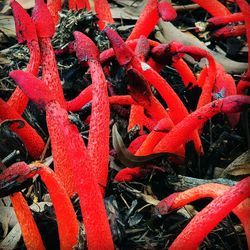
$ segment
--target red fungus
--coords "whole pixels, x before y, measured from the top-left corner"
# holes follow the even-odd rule
[[[113,48],[108,48],[110,49],[105,50],[100,54],[100,58],[101,64],[105,64],[115,56],[115,54]],[[132,50],[135,49],[136,46],[139,39],[132,39],[134,40],[129,40],[125,42]],[[159,45],[159,43],[150,39],[147,39],[151,47],[154,47]]]
[[[187,85],[191,83],[196,86],[196,79],[193,73],[185,61],[181,58],[173,60],[173,57],[175,53],[171,52],[171,48],[172,44],[175,44],[175,46],[179,45],[181,48],[181,44],[174,43],[170,43],[171,44],[160,44],[156,46],[151,50],[151,54],[152,58],[156,63],[161,65],[161,67],[157,66],[159,68],[157,71],[161,70],[161,68],[167,64],[172,64],[173,66],[178,72],[182,79],[185,86],[189,86]]]
[[[133,98],[129,95],[124,95],[120,96],[110,96],[109,99],[109,103],[112,104],[127,105],[137,104],[136,103],[135,99],[134,101]]]
[[[59,18],[58,13],[61,9],[61,0],[47,0],[47,6],[50,13],[53,19],[55,25],[57,25]]]
[[[197,80],[197,84],[201,89],[203,85],[205,83],[206,79],[208,76],[208,68],[206,65],[200,72]]]
[[[22,235],[25,245],[26,246],[28,250],[38,249],[45,250],[45,248],[40,234],[31,212],[28,205],[26,201],[20,192],[19,192],[12,194],[10,197],[17,219],[21,229]]]
[[[237,93],[240,94],[245,94],[244,92],[248,89],[250,88],[250,75],[249,78],[245,78],[243,77],[237,85]]]
[[[217,39],[223,38],[221,39],[232,37],[242,36],[245,35],[246,31],[246,29],[245,25],[229,25],[231,26],[226,26],[217,30],[213,32],[212,32],[211,36]]]
[[[68,5],[69,9],[76,10],[85,9],[89,11],[91,10],[90,5],[88,0],[69,0],[68,3]]]
[[[192,219],[190,223],[184,229],[175,240],[172,244],[169,249],[171,250],[176,249],[186,249],[190,250],[193,249],[197,249],[201,242],[214,227],[224,218],[239,204],[243,201],[250,196],[250,177],[246,177],[246,178],[242,180],[223,194],[216,198]],[[197,225],[200,228],[197,231]]]
[[[151,169],[147,169],[139,167],[136,167],[132,168],[124,168],[115,175],[114,181],[121,182],[130,182],[136,179],[139,179],[143,177],[148,173],[151,172]]]
[[[217,64],[216,65],[216,79],[214,88],[214,92],[213,96],[215,100],[216,99],[223,98],[232,95],[236,95],[237,93],[236,85],[234,80],[232,76],[226,73],[224,69],[221,65]],[[230,114],[226,114],[229,122],[232,128],[236,127],[239,121],[240,117],[240,113],[234,113]]]
[[[128,85],[129,91],[132,97],[139,105],[136,106],[140,107],[143,106],[146,110],[148,115],[153,119],[157,121],[163,118],[170,120],[173,127],[174,125],[168,113],[158,100],[156,99],[151,90],[147,81],[143,76],[143,75],[136,70],[132,68],[127,71],[127,75],[129,80],[129,84]],[[137,121],[143,125],[144,115],[144,109],[142,109],[143,113],[142,113],[141,117],[135,119],[132,121]],[[136,116],[136,112],[134,115]]]
[[[130,111],[130,115],[128,127],[128,131],[129,131],[135,127],[137,125],[139,126],[140,130],[140,134],[144,133],[143,132],[144,111],[144,107],[139,105],[131,105]],[[143,61],[145,61],[146,57],[147,57],[150,50],[150,46],[148,41],[145,36],[140,36],[136,46],[135,51],[136,56],[142,60]],[[133,83],[131,84],[135,84],[137,83]],[[139,85],[138,88],[140,88]]]
[[[250,102],[250,98],[248,96],[238,95],[233,95],[214,101],[198,109],[186,117],[173,128],[169,133],[165,135],[159,143],[155,147],[153,153],[164,152],[175,152],[178,147],[183,144],[190,140],[190,133],[196,129],[200,128],[206,121],[215,115],[221,112],[224,113],[232,113],[239,112],[245,107],[249,106]]]
[[[93,169],[99,183],[102,188],[105,188],[107,181],[108,174],[109,154],[109,123],[110,115],[109,104],[106,80],[101,66],[99,62],[99,52],[97,48],[93,42],[88,37],[83,34],[79,32],[74,32],[74,36],[76,41],[76,53],[79,62],[87,60],[89,67],[92,80],[92,106],[91,115],[89,136],[88,143],[88,152]]]
[[[45,249],[40,233],[27,203],[23,196],[20,192],[16,192],[10,196],[13,208],[20,226],[24,242],[28,250],[37,249],[41,249],[41,250]],[[22,175],[28,174],[30,172],[26,167],[19,163],[17,163],[18,171],[14,168],[10,167],[4,170],[0,175],[0,197],[3,197],[11,193],[9,186],[14,186],[12,181],[14,175],[15,179],[15,182],[19,182],[24,181]]]
[[[173,90],[159,74],[153,70],[150,66],[145,63],[140,61],[139,59],[135,57],[133,52],[124,42],[119,35],[108,27],[106,26],[105,31],[114,49],[117,59],[121,65],[126,65],[128,69],[131,65],[138,72],[151,84],[157,89],[169,106],[170,112],[173,116],[172,118],[175,123],[177,123],[178,118],[176,117],[177,113],[181,116],[181,110],[185,110],[187,114],[186,109],[175,92]],[[172,106],[171,100],[173,100],[173,104],[176,104]],[[174,112],[174,110],[178,110],[178,112]]]
[[[39,163],[28,165],[24,162],[20,162],[14,164],[2,173],[3,177],[2,179],[7,177],[8,179],[15,178],[15,175],[19,177],[14,181],[22,182],[38,174],[40,175],[42,180],[47,187],[54,206],[58,227],[60,242],[60,249],[71,249],[77,244],[79,227],[73,207],[69,198],[61,182],[52,170],[45,166]],[[25,224],[26,222],[22,221],[19,226],[23,227],[21,223]],[[17,209],[19,204],[16,203]],[[13,183],[9,185],[14,185]],[[5,181],[8,183],[8,180]]]
[[[58,170],[55,169],[63,182],[63,185],[68,182],[70,184],[70,188],[76,191],[79,195],[81,210],[83,217],[88,245],[88,249],[105,249],[109,250],[114,248],[110,229],[106,213],[102,196],[100,192],[100,188],[94,174],[91,163],[89,160],[86,148],[76,126],[69,122],[66,110],[60,107],[60,105],[55,101],[51,100],[51,95],[42,82],[26,72],[18,71],[12,71],[11,76],[31,99],[37,103],[46,105],[46,116],[51,139],[54,138],[54,144],[52,140],[52,154],[54,158],[54,161],[58,160]],[[30,88],[29,83],[31,82],[35,82],[35,88]],[[37,95],[39,92],[44,94],[42,96]],[[55,150],[53,151],[53,146]]]
[[[196,3],[206,10],[207,12],[213,16],[225,16],[231,14],[231,12],[221,3],[217,0],[191,0],[195,3]]]
[[[54,206],[57,222],[60,242],[60,249],[66,249],[64,250],[71,249],[77,245],[79,229],[79,227],[75,212],[72,205],[68,195],[61,182],[61,181],[53,171],[48,167],[38,163],[30,164],[30,169],[36,169],[32,173],[33,175],[38,174],[40,175],[42,180],[48,189],[52,202]]]
[[[119,35],[114,31],[107,26],[104,31],[105,31],[113,47],[118,61],[120,65],[126,65],[127,68],[132,67],[138,71],[149,83],[155,87],[169,107],[169,115],[175,124],[181,121],[184,117],[188,115],[188,111],[178,96],[166,81],[155,71],[147,64],[141,61],[135,57],[132,50],[127,46]],[[196,146],[197,152],[201,152],[201,144],[200,139],[197,132],[194,136],[194,141]]]
[[[211,25],[216,26],[221,25],[225,25],[231,22],[239,22],[244,21],[244,17],[242,13],[240,12],[238,13],[228,14],[224,16],[215,16],[208,19],[207,20],[208,24],[209,22],[210,27]]]
[[[107,0],[94,0],[94,6],[98,19],[99,19],[98,24],[101,31],[104,29],[107,24],[113,24],[114,22],[113,18],[111,13],[109,4]]]
[[[142,61],[146,61],[147,58],[149,54],[150,50],[150,45],[148,40],[145,36],[141,35],[137,42],[134,52],[137,57]]]
[[[160,202],[156,207],[160,214],[165,214],[182,207],[189,203],[190,203],[196,200],[208,197],[215,198],[219,196],[224,194],[231,187],[220,184],[214,183],[210,183],[202,185],[187,190],[183,192],[178,193],[174,193],[160,201]],[[248,246],[250,246],[250,222],[249,218],[250,210],[250,200],[248,199],[243,201],[235,208],[231,211],[238,216],[244,227],[248,242]]]
[[[151,130],[152,130],[158,120],[165,118],[171,123],[173,128],[174,125],[168,113],[157,99],[152,95],[150,98],[150,103],[148,104],[144,104],[144,107],[148,116],[150,117],[147,117],[144,113],[143,120],[143,125],[151,127],[150,131]],[[125,105],[131,105],[135,104],[143,106],[143,104],[138,102],[135,100],[129,95],[123,95],[119,96],[113,96],[109,97],[109,102],[112,106],[112,104]],[[154,111],[158,110],[157,111],[157,112]]]
[[[128,132],[129,132],[135,128],[137,125],[139,128],[139,134],[143,134],[144,111],[144,107],[140,105],[134,104],[136,105],[131,105],[129,116],[130,116],[129,119],[128,129],[127,127]]]
[[[244,17],[246,29],[246,35],[248,46],[249,48],[250,46],[250,7],[248,2],[244,0],[235,0],[235,1],[238,5]],[[249,77],[250,79],[250,54],[248,51],[248,67],[247,71],[244,75],[242,79],[242,81],[248,81],[248,86],[250,86]],[[239,85],[241,85],[241,81],[240,80]],[[242,84],[245,85],[245,83]]]
[[[173,66],[177,71],[181,77],[183,82],[186,88],[191,82],[192,86],[193,86],[197,85],[197,81],[193,73],[190,68],[184,60],[180,58],[179,60],[173,62]]]
[[[179,57],[180,55],[182,58],[182,53],[186,53],[199,60],[203,57],[207,58],[208,62],[209,62],[208,69],[208,78],[202,86],[202,92],[197,105],[197,108],[203,106],[208,103],[212,100],[212,92],[215,82],[216,66],[215,61],[212,55],[211,55],[206,51],[197,47],[191,46],[185,46],[179,43],[175,42],[174,42],[172,43],[171,44],[171,49],[170,49],[172,53],[175,52],[180,53]]]
[[[39,74],[38,73],[38,69],[40,64],[40,51],[35,26],[30,17],[20,4],[14,0],[12,0],[10,3],[13,13],[15,23],[17,39],[19,43],[26,43],[29,49],[30,53],[30,58],[26,70],[27,71],[35,75]],[[17,85],[15,90],[12,94],[7,103],[11,106],[20,114],[22,114],[26,107],[28,102],[28,98],[21,90]]]
[[[100,187],[97,180],[95,172],[93,170],[91,161],[88,156],[86,147],[79,133],[77,128],[68,121],[65,128],[62,132],[67,140],[68,150],[72,164],[76,190],[78,194],[80,201],[80,205],[83,218],[84,227],[85,227],[88,249],[93,250],[99,249],[110,250],[114,249],[113,241],[108,219],[106,212],[102,195],[100,191]]]
[[[130,144],[128,148],[128,151],[132,153],[133,154],[137,153],[136,152],[139,148],[145,139],[146,139],[147,135],[145,134],[140,136],[139,136],[133,140]]]
[[[55,30],[55,26],[52,18],[46,5],[43,0],[36,0],[36,4],[33,10],[32,17],[33,21],[35,24],[40,46],[41,50],[42,79],[51,91],[51,93],[54,97],[53,99],[58,101],[61,106],[64,107],[66,106],[64,98],[63,91],[58,71],[54,51],[51,42],[50,38],[54,35]]]
[[[74,112],[78,111],[85,105],[92,100],[92,85],[88,85],[84,90],[83,89],[77,97],[69,101],[67,101],[67,110],[70,111]]]
[[[46,112],[46,119],[50,137],[52,146],[52,152],[54,164],[54,168],[56,173],[62,181],[65,188],[71,197],[75,192],[75,186],[74,186],[70,160],[70,158],[67,153],[68,148],[66,143],[66,139],[62,136],[61,131],[66,126],[64,121],[68,116],[66,111],[60,107],[58,103],[53,100],[53,97],[45,84],[40,80],[36,78],[32,75],[19,70],[11,71],[10,75],[29,97],[33,101],[39,105],[45,106]],[[59,120],[61,122],[59,125]]]
[[[20,128],[16,127],[17,126],[13,124],[11,127],[12,130],[19,135],[27,149],[31,157],[35,159],[38,159],[41,155],[44,149],[45,144],[42,138],[38,134],[35,129],[30,126],[14,108],[9,105],[1,99],[0,100],[0,118],[1,120],[14,119],[20,120],[24,123],[24,127]]]
[[[164,21],[170,21],[176,18],[176,12],[175,10],[170,3],[164,0],[160,1],[159,4],[157,0],[149,0],[146,5],[135,25],[134,29],[132,31],[127,40],[130,40],[138,38],[142,35],[146,37],[151,33],[158,22],[159,19],[161,16]]]

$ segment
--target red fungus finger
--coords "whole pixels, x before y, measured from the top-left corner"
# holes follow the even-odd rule
[[[171,45],[171,51],[174,52],[182,53],[186,53],[190,55],[195,58],[200,59],[203,57],[207,58],[208,62],[209,62],[208,69],[208,78],[202,86],[202,92],[199,99],[197,106],[197,108],[203,106],[208,103],[212,100],[212,92],[215,82],[216,66],[215,61],[212,55],[211,55],[206,51],[197,47],[191,46],[185,46],[181,44],[174,42]]]
[[[14,194],[10,195],[10,199],[19,224],[21,229],[22,235],[25,245],[28,250],[37,249],[45,249],[40,233],[28,205],[22,194],[19,192],[15,192]],[[21,177],[17,175],[17,171],[11,167],[7,168],[9,169],[3,171],[0,176],[1,196],[2,197],[11,193],[8,186],[8,182],[11,181],[12,177],[15,176],[15,182],[21,181],[22,175]],[[27,174],[27,168],[22,166],[22,164],[18,164],[18,172]],[[7,189],[7,193],[5,195],[3,189]],[[12,183],[9,185],[13,185],[13,181]]]
[[[68,6],[69,10],[77,10],[77,8],[75,0],[69,0],[68,2]]]
[[[88,0],[69,0],[68,3],[68,5],[69,9],[76,10],[85,9],[89,11],[91,10],[90,5]]]
[[[177,209],[181,208],[187,204],[199,199],[210,197],[214,199],[219,196],[224,194],[230,187],[220,184],[214,183],[209,183],[192,188],[180,193],[174,193],[160,201],[160,202],[156,207],[160,214],[165,214]],[[250,222],[249,218],[250,210],[250,199],[247,199],[243,201],[231,211],[236,214],[239,218],[242,223],[245,230],[246,235],[248,243],[248,246],[250,246]]]
[[[146,5],[138,19],[133,30],[132,31],[127,40],[130,40],[138,38],[142,35],[146,37],[151,33],[158,22],[159,18],[162,17],[164,21],[168,21],[172,20],[176,18],[176,12],[174,8],[173,8],[171,4],[164,0],[159,3],[158,2],[157,0],[149,0]]]
[[[169,116],[168,112],[167,112],[158,100],[152,95],[152,97],[150,99],[150,104],[144,106],[145,109],[147,114],[150,118],[149,118],[144,115],[143,119],[144,119],[143,125],[144,124],[146,127],[146,124],[153,128],[155,125],[156,121],[161,120],[159,119],[165,118],[172,124],[172,128],[174,126],[173,122]],[[127,105],[140,104],[129,95],[122,95],[120,96],[110,96],[109,99],[109,103],[112,104]],[[158,110],[157,111],[157,112],[154,111]]]
[[[140,60],[145,61],[146,61],[147,58],[149,54],[150,50],[150,45],[148,39],[144,36],[140,36],[140,37],[137,42],[134,52],[135,54]]]
[[[10,197],[17,219],[21,229],[22,235],[25,245],[28,250],[39,249],[45,249],[40,233],[28,205],[22,194],[19,192],[14,192]],[[18,169],[12,167],[12,166],[4,170],[0,175],[1,196],[4,196],[10,194],[10,190],[7,186],[9,181],[11,181],[12,177],[15,176],[15,182],[19,182],[22,177],[22,174],[26,174],[31,171],[28,169],[20,163],[17,163],[16,165]],[[7,194],[4,194],[3,191],[4,188],[8,189]]]
[[[68,150],[70,154],[72,163],[76,190],[78,194],[80,201],[80,205],[86,234],[88,249],[93,250],[99,249],[110,250],[114,249],[113,241],[107,215],[106,212],[102,195],[100,191],[100,187],[98,184],[95,172],[93,171],[92,164],[87,153],[87,150],[77,128],[71,124],[70,124],[68,120],[68,123],[63,131],[61,131],[67,139]]]
[[[242,13],[240,11],[239,13],[227,14],[229,15],[221,16],[215,16],[208,19],[207,18],[207,22],[209,23],[210,27],[211,25],[216,26],[221,25],[225,25],[231,22],[239,22],[244,21],[244,17]]]
[[[19,224],[20,224],[22,235],[25,245],[26,246],[28,250],[41,249],[41,250],[45,249],[42,239],[29,207],[26,201],[20,192],[17,192],[10,196],[11,201]]]
[[[165,134],[166,133],[161,132],[151,131],[143,141],[135,153],[136,156],[143,156],[151,154],[154,148],[157,144],[162,138]],[[120,182],[125,182],[123,181],[129,182],[134,180],[140,178],[144,177],[147,173],[151,171],[151,169],[146,169],[142,167],[135,167],[131,168],[125,168],[119,171],[116,175],[114,179],[115,181]],[[184,156],[184,152],[183,148],[178,151],[174,152],[175,153],[181,156]]]
[[[109,104],[106,80],[101,66],[99,62],[99,53],[97,48],[93,42],[88,37],[83,34],[79,32],[74,32],[74,36],[76,41],[76,53],[79,63],[86,58],[88,63],[92,80],[92,105],[90,125],[90,129],[88,143],[88,153],[90,158],[94,173],[96,174],[98,182],[103,189],[106,186],[108,173],[109,153],[109,121],[110,115]]]
[[[14,119],[21,120],[25,125],[21,128],[17,128],[16,125],[12,125],[11,128],[13,131],[19,135],[27,149],[31,157],[35,159],[38,159],[42,153],[44,149],[45,144],[43,140],[38,134],[35,129],[30,126],[13,107],[9,106],[8,103],[4,102],[1,98],[0,101],[0,118],[1,120]]]
[[[140,130],[139,133],[142,134],[143,132],[144,111],[144,107],[139,105],[131,105],[130,111],[130,115],[128,127],[128,131],[130,131],[132,129],[137,125],[138,125]],[[146,38],[147,37],[141,36],[140,37],[137,44],[135,49],[135,53],[139,59],[140,58],[144,62],[150,50],[150,46]],[[137,83],[133,83],[131,84],[135,84]]]
[[[109,48],[109,49],[103,51],[100,55],[100,60],[101,64],[105,64],[114,57],[115,54],[113,48]],[[132,50],[135,49],[136,46],[139,39],[134,39],[132,40],[126,41],[126,43]],[[150,39],[147,39],[151,47],[154,47],[159,45],[159,43]]]
[[[172,126],[173,128],[174,124],[171,119],[168,113],[158,100],[155,97],[152,93],[152,92],[147,81],[142,75],[141,73],[134,69],[130,69],[127,71],[127,75],[129,80],[129,86],[128,84],[129,91],[132,97],[139,105],[143,106],[146,110],[148,115],[152,118],[156,120],[159,120],[165,118],[171,121]],[[141,122],[143,122],[143,116],[141,117]]]
[[[120,96],[110,96],[109,99],[109,103],[112,104],[127,105],[137,104],[136,103],[135,99],[134,101],[133,98],[129,95],[124,95]]]
[[[50,13],[53,19],[55,26],[57,25],[59,18],[58,13],[61,9],[61,0],[47,0],[47,6]]]
[[[10,75],[28,96],[31,100],[39,105],[45,106],[46,112],[46,120],[49,133],[51,141],[52,148],[52,152],[54,164],[54,168],[56,173],[62,181],[65,188],[70,196],[71,196],[75,193],[75,189],[71,167],[70,158],[67,152],[68,148],[66,141],[66,138],[62,136],[61,130],[64,129],[67,123],[68,116],[66,110],[62,109],[58,103],[54,101],[52,96],[44,83],[40,80],[36,78],[32,75],[22,71],[18,70],[16,71],[12,71]],[[61,123],[58,122],[61,121]]]
[[[136,179],[139,179],[143,177],[148,173],[151,172],[151,169],[147,169],[139,167],[136,167],[132,168],[125,168],[118,172],[115,177],[114,180],[114,181],[121,182],[130,182]]]
[[[46,92],[46,87],[42,82],[26,72],[18,71],[13,71],[11,77],[16,80],[18,84],[29,97],[34,101],[46,105],[46,109],[51,109],[51,112],[46,112],[49,132],[51,136],[55,138],[55,143],[52,142],[52,153],[55,162],[58,156],[63,161],[58,163],[66,164],[58,166],[57,175],[61,174],[60,179],[63,180],[63,185],[69,181],[78,194],[85,228],[88,245],[88,249],[105,249],[110,250],[114,248],[112,238],[111,231],[109,226],[102,196],[100,192],[100,188],[94,174],[91,163],[89,159],[85,145],[78,131],[77,127],[72,124],[68,119],[67,112],[55,101],[51,100],[49,91]],[[29,84],[33,80],[35,88],[30,89]],[[37,95],[39,88],[44,95],[39,97]],[[53,152],[53,147],[59,152]],[[53,126],[49,124],[53,122]]]
[[[200,72],[197,80],[197,84],[201,89],[203,85],[205,83],[206,79],[208,76],[208,68],[206,65]]]
[[[179,235],[172,244],[169,249],[186,249],[190,250],[193,249],[197,249],[201,242],[214,227],[224,218],[239,204],[244,200],[250,196],[250,177],[246,177],[246,178],[239,182],[234,186],[232,187],[222,195],[221,195],[216,198],[200,212],[196,215],[186,227]],[[199,226],[199,230],[197,232],[197,226]]]
[[[211,36],[217,39],[221,39],[232,37],[242,36],[245,35],[246,31],[246,29],[245,25],[236,25],[232,26],[226,26],[217,30],[213,32],[212,32]]]
[[[248,2],[244,0],[235,0],[235,1],[238,5],[244,17],[246,29],[246,35],[248,46],[249,48],[250,46],[250,7]],[[247,71],[244,75],[242,79],[245,82],[247,78],[248,83],[249,82],[250,74],[250,54],[248,50],[248,67]],[[238,83],[241,84],[241,81]]]
[[[139,127],[139,134],[143,134],[143,130],[144,108],[143,106],[138,105],[134,104],[136,105],[131,105],[129,117],[129,122],[128,127],[127,129],[129,133],[132,130],[137,126]]]
[[[33,10],[32,19],[35,24],[40,46],[41,50],[42,79],[51,91],[54,100],[57,100],[62,107],[66,106],[61,83],[58,71],[54,51],[51,42],[50,38],[54,35],[55,30],[55,26],[46,4],[45,4],[43,0],[36,0],[36,4]]]
[[[138,38],[142,35],[146,37],[151,33],[158,21],[160,17],[159,16],[158,10],[157,7],[157,0],[148,0],[146,5],[139,17],[132,31],[127,40],[130,40]]]
[[[191,83],[196,86],[196,79],[193,73],[185,61],[181,58],[178,59],[180,60],[173,60],[174,55],[171,51],[171,43],[169,44],[160,44],[154,47],[151,51],[152,60],[149,60],[148,64],[149,63],[151,67],[152,67],[158,72],[167,64],[172,64],[173,66],[178,72],[182,79],[185,86],[189,86],[187,85]]]
[[[146,128],[150,131],[152,131],[155,126],[157,121],[153,119],[148,117],[145,115],[144,114],[144,119],[143,123]]]
[[[70,111],[74,112],[78,111],[85,105],[92,100],[92,85],[89,85],[82,91],[81,92],[77,97],[69,101],[67,101],[67,110]]]
[[[19,162],[14,164],[2,173],[10,178],[13,176],[18,176],[18,180],[17,178],[16,181],[24,181],[38,174],[40,175],[42,180],[47,187],[54,206],[58,227],[59,236],[60,240],[60,249],[71,249],[77,244],[79,228],[77,218],[76,220],[76,215],[68,195],[63,187],[61,182],[59,179],[51,169],[39,163],[28,165],[24,162]]]
[[[54,163],[54,169],[56,173],[62,181],[65,188],[69,196],[73,196],[76,191],[73,174],[73,167],[71,163],[71,158],[68,152],[67,138],[62,134],[62,130],[63,130],[67,127],[68,119],[68,115],[66,110],[62,109],[57,102],[51,102],[46,105],[46,119],[50,137],[51,141],[53,159]]]
[[[131,66],[139,72],[149,83],[155,87],[169,107],[169,114],[175,125],[176,124],[181,121],[184,117],[188,115],[188,111],[178,96],[166,81],[155,71],[147,64],[141,61],[133,55],[133,51],[128,47],[126,45],[120,36],[114,31],[107,26],[104,31],[105,31],[114,49],[118,62],[122,65],[127,65],[127,67]],[[200,139],[197,132],[194,136],[194,141],[196,146],[197,152],[201,152],[201,144]]]
[[[248,2],[244,0],[235,0],[235,1],[238,5],[244,17],[245,24],[246,28],[246,34],[248,45],[250,44],[250,7]],[[247,77],[250,73],[250,53],[248,53],[248,71],[247,71],[246,75]]]
[[[215,83],[212,95],[213,95],[214,99],[224,98],[224,97],[237,94],[236,88],[234,80],[231,75],[227,74],[224,69],[222,65],[216,63],[216,72]],[[197,81],[198,86],[202,88],[202,87],[207,80],[208,76],[208,67],[204,67],[200,73],[200,74]],[[237,119],[238,114],[227,114],[228,117],[232,127],[236,126],[238,122],[238,117]]]
[[[60,243],[60,249],[66,249],[64,250],[71,249],[77,245],[79,229],[79,227],[75,212],[72,205],[68,195],[61,182],[61,181],[53,171],[48,167],[38,163],[30,164],[30,168],[36,168],[36,171],[33,171],[33,174],[39,174],[42,180],[48,189],[53,204],[55,209],[55,213],[57,221],[59,235]]]
[[[107,0],[94,0],[94,6],[98,19],[99,19],[98,24],[101,31],[104,29],[107,24],[113,24],[114,22],[113,18],[111,13],[109,4]]]
[[[190,68],[187,64],[183,59],[176,60],[178,61],[173,62],[173,66],[177,71],[180,75],[184,84],[185,87],[187,87],[191,82],[193,87],[194,86],[197,85],[197,81],[193,73]]]
[[[92,10],[91,9],[90,5],[89,0],[81,0],[81,2],[80,0],[81,4],[79,4],[79,8],[84,9],[86,9],[88,11]]]
[[[30,57],[29,61],[27,65],[26,71],[30,72],[35,75],[39,74],[38,73],[38,69],[40,64],[40,51],[35,26],[30,17],[27,13],[18,2],[12,0],[10,3],[13,13],[15,23],[17,39],[19,43],[26,43],[29,49],[30,53]],[[28,98],[21,90],[17,85],[15,90],[12,94],[7,103],[11,106],[20,114],[22,114],[26,107],[28,103]]]
[[[249,80],[246,78],[242,78],[244,79],[241,79],[239,83],[237,85],[237,93],[240,94],[245,94],[244,92],[248,89],[250,88],[250,78]]]
[[[137,153],[136,152],[139,148],[145,139],[146,139],[147,135],[145,134],[140,136],[139,136],[133,140],[130,144],[128,148],[128,151],[132,153],[133,154]]]
[[[112,30],[106,26],[105,31],[114,49],[116,56],[118,60],[121,65],[125,65],[129,63],[128,67],[131,65],[136,70],[151,84],[155,87],[162,96],[169,106],[170,112],[174,114],[172,118],[175,124],[179,118],[173,117],[178,113],[187,113],[186,109],[175,92],[173,90],[159,74],[153,70],[150,66],[143,62],[142,62],[135,57],[132,50],[128,47],[126,45],[119,35]],[[171,98],[173,101],[176,105],[172,105]],[[179,112],[175,112],[174,113],[174,108],[177,111]],[[185,110],[183,112],[180,110]]]
[[[217,0],[191,0],[195,3],[199,5],[204,9],[210,14],[213,16],[225,16],[231,14],[231,12],[221,3]]]
[[[234,80],[232,76],[226,73],[224,69],[221,65],[217,64],[216,65],[216,79],[214,88],[214,92],[213,96],[215,100],[216,99],[223,98],[232,95],[236,95],[237,93],[236,85]],[[229,122],[232,128],[236,127],[239,121],[240,117],[240,113],[234,113],[230,114],[226,114]]]
[[[194,130],[199,128],[209,119],[220,112],[225,113],[231,113],[240,112],[244,107],[248,107],[250,103],[250,99],[248,96],[238,95],[232,95],[225,98],[214,101],[198,109],[186,117],[180,122],[167,134],[162,139],[156,146],[153,151],[154,153],[163,152],[175,152],[178,147],[183,144],[190,140],[190,133]]]

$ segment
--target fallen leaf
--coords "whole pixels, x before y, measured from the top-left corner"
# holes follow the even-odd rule
[[[34,7],[35,5],[35,0],[17,0],[18,3],[25,9],[30,9]],[[4,14],[9,13],[10,9],[11,11],[10,3],[9,5],[10,1],[8,0],[7,0],[3,3],[5,4],[0,13]]]
[[[222,176],[220,177],[224,177],[228,175],[235,176],[245,175],[249,175],[250,173],[250,150],[249,150],[245,152],[238,157],[231,163],[228,166],[222,173]]]
[[[10,250],[14,249],[12,250],[16,249],[17,245],[21,238],[21,229],[19,224],[17,223],[12,229],[10,232],[0,244],[0,249]]]
[[[15,25],[14,21],[13,16],[7,15],[1,15],[0,20],[0,31],[6,35],[8,37],[15,37],[16,35],[15,29]]]

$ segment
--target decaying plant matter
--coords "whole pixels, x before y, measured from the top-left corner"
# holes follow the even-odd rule
[[[250,180],[248,168],[250,163],[244,163],[232,186],[213,183],[198,185],[183,192],[173,192],[171,181],[180,173],[188,177],[204,177],[206,182],[225,168],[225,160],[236,158],[241,149],[246,151],[250,144],[249,125],[249,112],[250,52],[247,58],[243,48],[238,52],[249,65],[243,75],[228,74],[211,49],[176,39],[168,44],[154,41],[157,22],[178,24],[181,13],[173,2],[152,0],[146,1],[134,27],[123,32],[119,29],[118,20],[114,18],[108,1],[69,0],[64,3],[57,0],[36,0],[30,16],[17,1],[11,0],[10,4],[14,18],[18,42],[27,46],[30,54],[25,70],[18,69],[18,63],[8,71],[9,81],[14,80],[17,87],[8,97],[1,94],[0,103],[0,123],[9,122],[12,133],[0,133],[7,153],[9,149],[8,139],[16,136],[28,155],[25,159],[17,157],[18,153],[3,156],[0,175],[0,199],[9,194],[21,229],[24,243],[27,249],[47,249],[44,235],[29,208],[31,192],[39,186],[32,183],[42,183],[37,200],[42,200],[41,192],[49,194],[53,206],[59,239],[58,249],[121,249],[124,243],[128,249],[168,248],[173,249],[196,249],[202,244],[206,246],[205,237],[213,237],[209,233],[232,211],[239,219],[232,216],[231,225],[242,224],[246,235],[234,231],[236,239],[243,239],[242,245],[250,247]],[[250,8],[246,0],[227,1],[211,0],[202,1],[193,0],[198,12],[206,13],[205,18],[192,32],[198,32],[202,39],[208,39],[201,33],[207,31],[212,42],[211,48],[222,41],[240,36],[242,45],[250,42]],[[192,203],[188,216],[181,208],[190,203],[206,197],[214,199],[208,204],[203,200],[199,203]],[[203,68],[195,67],[190,63],[205,60],[206,64]],[[183,228],[183,216],[190,218],[190,223]],[[42,164],[51,156],[53,164],[49,166]],[[234,155],[227,156],[230,146],[234,148]],[[229,179],[214,179],[231,184]],[[62,21],[65,17],[72,18],[69,22]],[[27,195],[26,187],[32,185]],[[54,235],[50,234],[49,239],[53,240]],[[66,34],[61,34],[64,29]]]

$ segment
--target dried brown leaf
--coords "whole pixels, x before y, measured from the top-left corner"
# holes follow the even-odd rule
[[[249,150],[245,152],[238,157],[231,163],[228,166],[222,173],[222,177],[229,175],[233,176],[248,175],[250,174],[250,150]]]

